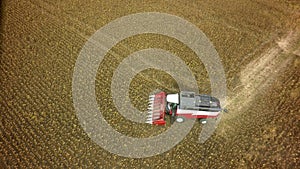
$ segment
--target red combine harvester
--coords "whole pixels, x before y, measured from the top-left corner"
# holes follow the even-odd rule
[[[182,91],[182,92],[174,94],[167,94],[164,92],[160,92],[153,95],[149,96],[148,118],[146,123],[157,125],[166,125],[165,116],[166,114],[171,116],[171,125],[175,121],[180,123],[185,121],[183,120],[188,119],[194,118],[199,119],[202,124],[205,124],[207,118],[217,118],[219,114],[220,114],[222,110],[220,105],[220,101],[216,98],[208,95],[200,94],[196,94],[193,92]]]

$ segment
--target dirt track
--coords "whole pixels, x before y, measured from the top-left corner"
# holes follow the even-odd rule
[[[40,0],[14,3],[6,1],[2,2],[1,21],[1,56],[0,65],[1,71],[0,116],[0,152],[1,168],[13,167],[30,168],[68,168],[75,167],[92,168],[96,166],[107,168],[254,168],[293,168],[299,164],[299,139],[300,71],[300,27],[300,4],[296,1],[227,1],[195,1],[159,2],[151,1],[139,3],[118,1],[109,2],[79,1],[47,1]],[[204,144],[197,143],[201,127],[198,123],[186,138],[175,147],[166,153],[144,159],[133,159],[121,157],[110,153],[93,143],[80,126],[76,116],[72,101],[72,76],[75,63],[82,46],[94,32],[114,19],[133,13],[150,11],[163,12],[179,16],[193,23],[206,34],[215,46],[222,60],[226,74],[228,91],[227,107],[231,113],[224,115],[214,135]],[[110,86],[113,71],[124,58],[134,51],[152,47],[165,49],[181,57],[194,73],[202,93],[210,93],[210,86],[208,76],[203,65],[189,48],[176,40],[162,35],[146,34],[128,38],[118,44],[107,54],[98,71],[96,85],[97,99],[98,103],[105,101],[108,104],[99,104],[108,122],[119,132],[136,137],[147,137],[164,131],[165,129],[134,123],[121,117],[117,112],[111,99]],[[178,87],[172,78],[165,73],[153,70],[147,70],[135,77],[131,84],[130,98],[133,104],[141,110],[146,110],[148,93],[158,88],[168,91],[178,91]]]

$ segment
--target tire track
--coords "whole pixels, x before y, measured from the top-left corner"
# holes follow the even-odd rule
[[[267,50],[263,53],[261,57],[255,60],[248,64],[246,68],[241,72],[241,77],[242,87],[241,91],[227,100],[226,106],[233,110],[228,114],[224,114],[224,119],[228,120],[236,116],[245,108],[250,105],[250,103],[255,97],[258,94],[269,87],[280,74],[286,69],[288,64],[292,61],[293,57],[286,57],[285,55],[293,52],[292,47],[295,45],[294,42],[299,40],[300,34],[298,31],[291,31],[283,38],[277,42],[277,45]],[[290,48],[282,48],[282,43],[283,43]]]

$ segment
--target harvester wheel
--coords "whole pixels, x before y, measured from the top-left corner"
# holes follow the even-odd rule
[[[182,117],[177,117],[176,120],[176,122],[180,123],[184,122],[185,119]]]

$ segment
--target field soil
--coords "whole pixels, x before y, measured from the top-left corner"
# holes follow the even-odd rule
[[[115,0],[111,1],[31,0],[14,2],[3,0],[1,4],[0,107],[0,168],[294,168],[300,165],[300,75],[300,3],[296,0],[250,0],[172,1],[127,1]],[[192,23],[205,33],[215,47],[221,59],[226,76],[227,94],[225,106],[230,112],[222,114],[220,123],[212,136],[203,144],[198,142],[199,133],[203,127],[196,122],[191,131],[182,141],[169,151],[152,157],[136,159],[127,158],[110,153],[93,142],[81,127],[73,105],[72,86],[73,74],[76,61],[83,46],[96,31],[113,20],[123,16],[141,12],[160,12],[178,16]],[[197,81],[200,93],[211,94],[210,80],[203,64],[189,47],[176,39],[162,35],[146,33],[126,38],[109,50],[99,67],[95,82],[96,86],[95,90],[99,107],[108,123],[117,131],[129,136],[142,138],[158,135],[170,127],[169,123],[164,127],[153,126],[132,122],[119,114],[113,101],[110,88],[114,71],[125,57],[134,52],[149,48],[158,48],[166,50],[181,58],[190,68]],[[148,94],[158,89],[171,93],[180,91],[176,82],[168,73],[154,69],[147,69],[136,75],[130,83],[129,96],[132,104],[141,111],[147,111]]]

